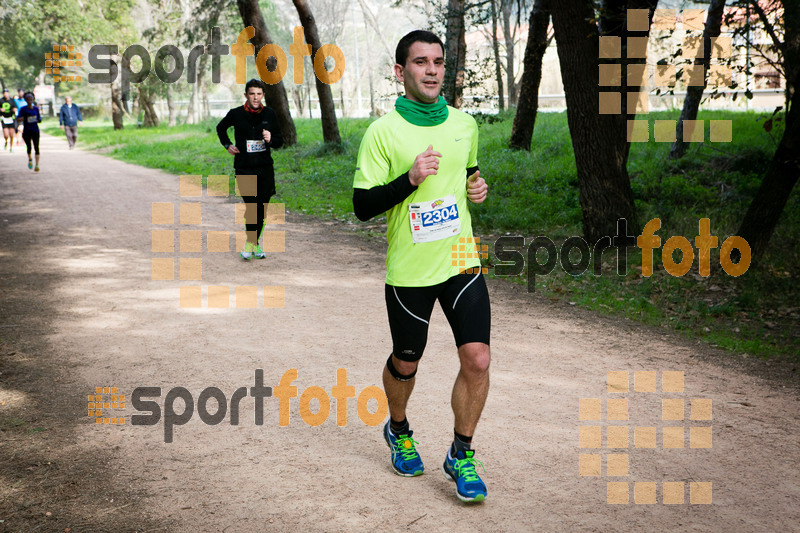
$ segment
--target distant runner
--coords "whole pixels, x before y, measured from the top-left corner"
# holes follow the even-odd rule
[[[17,118],[19,114],[19,110],[27,105],[27,104],[24,98],[25,91],[22,89],[18,89],[18,96],[14,98],[15,103],[17,108]],[[21,145],[20,144],[20,140],[22,136],[23,126],[21,122],[17,120],[17,137],[16,135],[17,142],[17,146]]]
[[[481,203],[486,199],[487,187],[477,168],[478,128],[472,116],[448,106],[440,94],[444,73],[444,44],[434,33],[415,30],[401,39],[396,48],[395,77],[404,85],[405,95],[397,98],[394,110],[372,123],[362,139],[355,172],[353,201],[355,214],[362,222],[387,211],[386,301],[393,348],[383,370],[383,382],[389,403],[390,419],[384,427],[384,437],[391,450],[392,467],[398,475],[410,477],[422,474],[424,468],[405,412],[413,389],[419,361],[426,346],[430,316],[437,299],[449,322],[458,351],[460,369],[453,388],[451,405],[454,413],[454,437],[441,468],[446,478],[456,483],[457,497],[466,502],[484,501],[488,490],[476,471],[478,462],[470,445],[488,393],[490,356],[489,342],[491,317],[489,296],[475,248],[468,202]],[[460,249],[472,256],[459,268],[452,251]],[[391,492],[406,493],[406,488]]]
[[[272,196],[276,193],[273,163],[270,150],[280,148],[284,143],[276,115],[272,109],[263,105],[264,85],[262,81],[252,78],[245,86],[246,101],[244,105],[230,110],[217,126],[216,130],[221,143],[234,158],[234,169],[245,206],[245,222],[247,241],[240,255],[244,260],[257,259],[264,259],[266,255],[258,243],[263,229],[266,207]],[[254,184],[243,177],[256,175],[255,191],[247,190]],[[231,143],[227,131],[230,127],[234,128],[235,143]]]
[[[4,89],[2,98],[0,98],[0,121],[2,125],[4,140],[4,149],[13,150],[13,146],[16,126],[17,106],[14,100],[10,98],[8,89]]]
[[[35,172],[40,171],[39,164],[40,159],[39,142],[40,133],[38,124],[42,121],[38,106],[34,106],[34,94],[28,91],[25,95],[26,106],[20,109],[18,119],[24,123],[24,128],[22,136],[26,146],[28,158],[28,169],[33,168],[33,164],[31,156],[32,148],[32,144],[35,152]]]

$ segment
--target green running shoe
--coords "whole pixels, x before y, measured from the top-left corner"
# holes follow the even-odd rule
[[[464,502],[478,502],[482,501],[486,498],[487,492],[486,486],[476,472],[475,465],[480,465],[485,470],[481,462],[473,458],[474,450],[459,451],[454,459],[450,454],[449,449],[441,470],[447,479],[456,482],[457,494],[458,498]]]
[[[257,246],[249,242],[246,242],[244,249],[240,254],[243,260],[249,260],[253,258],[257,248]]]
[[[419,443],[412,439],[413,431],[409,431],[407,435],[396,436],[390,432],[389,422],[387,422],[384,428],[384,437],[391,450],[392,460],[392,466],[396,474],[405,477],[414,477],[422,474],[424,470],[423,464],[419,454],[416,450],[414,445]]]
[[[254,258],[259,259],[263,259],[267,258],[265,253],[260,246],[260,245],[256,244],[254,248],[253,254]]]

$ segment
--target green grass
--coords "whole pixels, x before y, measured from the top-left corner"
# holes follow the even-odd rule
[[[603,274],[572,276],[557,268],[550,274],[537,276],[535,290],[557,300],[699,337],[722,348],[762,356],[785,354],[800,360],[800,293],[796,281],[800,276],[800,198],[796,190],[790,197],[761,268],[753,268],[739,278],[731,278],[720,269],[719,248],[711,252],[712,275],[706,279],[698,275],[697,257],[688,275],[673,278],[663,269],[660,248],[654,251],[655,274],[648,278],[641,276],[641,249],[629,249],[627,275],[617,276],[615,252],[605,254]],[[711,219],[711,234],[719,237],[719,244],[735,233],[781,135],[782,122],[768,135],[761,126],[769,113],[708,111],[699,114],[701,120],[732,120],[734,140],[730,143],[705,143],[693,145],[685,157],[675,162],[668,158],[669,143],[633,143],[628,168],[640,223],[660,217],[662,245],[671,236],[684,236],[693,243],[700,217]],[[491,186],[488,201],[471,209],[477,234],[488,241],[501,234],[523,235],[527,241],[544,234],[560,245],[569,236],[582,234],[575,162],[565,113],[538,113],[531,153],[507,149],[513,113],[507,112],[487,120],[479,116],[481,174]],[[355,221],[351,206],[353,170],[360,140],[370,120],[340,119],[341,147],[322,144],[320,122],[299,118],[296,122],[299,144],[274,152],[278,194],[289,210],[340,220]],[[215,135],[215,120],[197,125],[143,129],[129,126],[115,133],[108,122],[84,123],[79,142],[118,159],[179,174],[232,174],[232,158],[221,147]],[[679,110],[649,113],[652,128],[652,120],[677,120]]]

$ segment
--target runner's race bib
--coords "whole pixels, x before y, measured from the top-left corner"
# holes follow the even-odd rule
[[[247,140],[247,153],[264,152],[266,149],[266,144],[264,140]]]
[[[443,239],[459,234],[461,230],[459,214],[454,194],[449,196],[429,202],[419,203],[413,203],[409,205],[409,213],[413,242],[418,243],[432,242]]]
[[[2,117],[2,123],[5,125],[9,125],[14,123],[14,118],[12,117]]]
[[[37,121],[37,117],[32,115],[28,115],[30,116],[27,116],[27,122],[30,123],[36,123]]]

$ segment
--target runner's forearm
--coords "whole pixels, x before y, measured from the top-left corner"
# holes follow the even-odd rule
[[[353,200],[354,212],[358,219],[362,221],[366,221],[378,215],[387,211],[404,200],[418,188],[412,185],[409,180],[407,171],[391,182],[387,184],[367,189],[354,188]]]
[[[270,121],[270,126],[269,130],[272,137],[269,144],[270,148],[275,149],[281,148],[284,143],[281,130],[278,122],[277,117],[271,109],[267,109],[271,116]]]
[[[230,140],[227,130],[234,125],[229,112],[218,124],[216,127],[216,131],[220,142],[226,149],[233,144]]]

